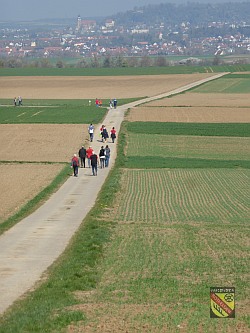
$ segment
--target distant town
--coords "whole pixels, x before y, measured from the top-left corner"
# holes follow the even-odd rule
[[[49,60],[54,58],[59,59],[56,64],[58,68],[64,66],[63,59],[74,58],[79,67],[96,66],[100,65],[100,58],[104,67],[121,66],[119,67],[137,66],[139,61],[141,66],[147,66],[154,58],[154,65],[163,66],[167,65],[167,56],[183,56],[179,63],[200,64],[202,56],[215,56],[214,62],[218,62],[220,56],[231,55],[250,55],[250,22],[249,15],[243,18],[233,16],[230,20],[226,14],[224,20],[207,20],[200,22],[196,20],[185,20],[183,14],[183,20],[179,19],[173,20],[163,19],[155,14],[155,19],[147,20],[147,12],[151,7],[152,17],[154,13],[153,9],[158,6],[153,6],[128,12],[126,17],[123,13],[115,17],[98,19],[86,19],[78,15],[72,20],[58,22],[58,20],[46,22],[9,22],[0,23],[0,67],[6,66],[11,67],[21,66],[25,60],[45,59],[39,64],[46,66]],[[250,3],[242,3],[248,9],[250,14]]]

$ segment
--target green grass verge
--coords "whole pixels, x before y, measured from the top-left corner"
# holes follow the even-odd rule
[[[31,200],[26,204],[15,214],[6,220],[1,223],[0,224],[0,235],[7,230],[17,223],[22,219],[29,215],[36,209],[40,206],[41,206],[44,201],[47,200],[50,195],[63,184],[68,177],[69,177],[70,173],[68,164],[67,164],[49,185],[45,188]],[[22,162],[25,163],[30,163],[28,162]],[[21,162],[16,162],[19,163]]]
[[[183,135],[206,136],[213,136],[236,137],[250,137],[250,123],[184,123],[144,122],[132,122],[127,124],[127,130],[134,133],[152,134],[169,135]]]

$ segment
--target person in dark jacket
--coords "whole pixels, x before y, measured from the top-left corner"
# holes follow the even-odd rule
[[[100,167],[103,168],[105,167],[105,150],[103,146],[102,145],[99,153],[100,165]]]
[[[87,150],[83,147],[85,146],[82,146],[79,151],[79,156],[82,169],[83,167],[85,168],[86,151]]]
[[[103,126],[101,134],[102,136],[102,142],[105,142],[105,144],[108,138],[109,137],[108,132],[105,126]]]
[[[93,150],[91,157],[90,155],[90,157],[92,169],[93,176],[95,176],[96,175],[97,177],[97,171],[98,161],[98,157]]]

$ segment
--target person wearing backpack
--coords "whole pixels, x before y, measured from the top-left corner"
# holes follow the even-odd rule
[[[73,168],[74,174],[75,178],[76,176],[77,178],[78,174],[79,160],[76,154],[75,153],[71,161],[71,168]]]

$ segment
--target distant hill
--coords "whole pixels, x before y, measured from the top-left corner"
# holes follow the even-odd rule
[[[245,22],[250,25],[250,1],[238,3],[234,2],[206,4],[196,3],[178,4],[168,3],[157,5],[149,5],[141,7],[134,7],[136,8],[122,13],[118,13],[114,18],[118,24],[133,25],[145,23],[153,25],[154,24],[164,23],[166,25],[170,25],[179,24],[183,22],[188,22],[192,25],[197,24],[205,24],[209,22],[218,21],[234,23],[235,22]]]

